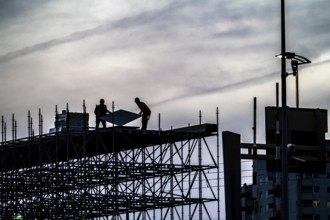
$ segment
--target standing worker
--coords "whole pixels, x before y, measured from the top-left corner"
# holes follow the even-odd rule
[[[106,128],[106,121],[102,119],[99,118],[107,114],[108,113],[112,113],[106,108],[108,107],[104,104],[105,102],[103,98],[101,99],[100,100],[100,104],[98,105],[96,105],[94,112],[96,116],[96,129],[100,128],[99,127],[99,123],[101,122],[103,126],[103,128]]]
[[[147,128],[147,124],[151,114],[151,111],[147,105],[143,102],[141,102],[139,98],[135,98],[135,102],[139,108],[141,110],[139,114],[142,115],[142,126],[141,130],[146,130]]]

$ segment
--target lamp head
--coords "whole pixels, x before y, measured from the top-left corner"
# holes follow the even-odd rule
[[[295,53],[291,52],[285,52],[284,57],[286,59],[293,59],[295,57]],[[276,55],[276,57],[281,58],[284,56],[281,54],[278,55]]]
[[[298,71],[298,65],[299,65],[297,60],[291,60],[291,64],[293,73],[292,72],[293,76],[296,76]]]

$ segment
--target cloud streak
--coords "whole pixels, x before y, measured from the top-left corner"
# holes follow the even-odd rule
[[[134,16],[123,18],[114,22],[110,22],[104,25],[101,25],[97,27],[82,31],[76,32],[61,38],[57,38],[28,47],[23,48],[19,50],[10,52],[1,56],[0,57],[0,63],[5,63],[18,58],[24,56],[40,51],[50,49],[64,44],[78,41],[92,37],[96,35],[101,35],[118,29],[122,29],[124,30],[136,26],[141,26],[147,24],[151,22],[151,25],[155,17],[161,18],[163,16],[167,16],[168,13],[172,12],[177,8],[183,6],[178,3],[172,3],[163,8],[159,10],[148,12],[144,12]]]
[[[208,88],[203,90],[193,91],[188,92],[183,95],[179,96],[177,96],[162,100],[158,102],[153,104],[153,106],[157,106],[170,102],[184,99],[193,97],[206,95],[215,93],[219,93],[227,91],[238,88],[245,88],[249,86],[260,84],[266,82],[267,82],[277,76],[280,81],[280,73],[278,72],[272,72],[267,74],[250,78],[235,82],[229,84],[214,88]],[[314,67],[329,63],[330,63],[330,59],[326,60],[315,63],[313,63]]]
[[[240,81],[232,83],[219,87],[215,88],[211,88],[203,90],[187,93],[185,95],[173,97],[168,99],[163,100],[152,105],[155,106],[161,105],[163,104],[174,101],[192,97],[205,95],[209,94],[222,92],[237,88],[245,87],[251,85],[264,82],[278,75],[280,73],[276,72],[273,72],[268,74],[261,76],[254,77]]]

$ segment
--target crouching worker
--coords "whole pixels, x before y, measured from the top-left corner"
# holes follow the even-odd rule
[[[142,115],[142,126],[141,130],[146,130],[147,128],[148,121],[150,117],[151,113],[151,111],[147,105],[143,102],[141,102],[139,98],[135,98],[135,102],[139,108],[140,109],[140,113],[138,114]]]

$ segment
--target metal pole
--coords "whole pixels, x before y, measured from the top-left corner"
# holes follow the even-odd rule
[[[202,220],[203,218],[203,211],[202,196],[203,192],[202,191],[203,184],[202,183],[202,170],[200,169],[199,172],[199,220]],[[200,145],[202,145],[201,141],[202,143],[201,137],[199,137],[198,144],[198,161],[199,169],[202,165],[202,146]],[[199,114],[199,123],[201,126],[202,120],[202,114],[200,109]]]
[[[279,105],[279,83],[276,83],[276,139],[275,137],[276,147],[275,163],[276,169],[276,194],[275,192],[276,198],[276,219],[281,219],[281,193],[280,189],[281,183],[281,171],[280,173],[281,158],[280,154],[281,150],[280,141],[281,137],[280,132],[280,121],[279,114],[280,110]]]
[[[1,128],[2,138],[2,146],[4,143],[4,116],[2,116],[1,125],[2,125],[1,127],[2,129]]]
[[[288,218],[288,182],[287,149],[287,114],[286,79],[286,58],[284,55],[286,51],[285,25],[285,0],[281,0],[281,52],[282,56],[281,65],[281,71],[282,93],[282,188],[282,197],[281,195],[282,201],[282,219],[287,220]]]
[[[253,169],[252,178],[252,184],[255,185],[257,184],[257,178],[258,164],[256,160],[257,156],[257,152],[256,135],[256,124],[257,106],[257,99],[258,98],[254,97],[253,108],[253,148],[252,152],[253,158],[253,162],[255,169]],[[250,149],[249,150],[250,152]]]
[[[298,68],[297,67],[296,74],[296,108],[299,108],[299,77],[297,76],[299,76],[298,72]]]
[[[217,200],[218,216],[217,220],[220,220],[220,153],[219,136],[219,109],[217,106],[216,111],[216,115],[217,131],[217,141],[216,139],[217,147]]]
[[[42,117],[41,110],[39,107],[39,115],[38,113],[39,119],[39,127],[38,125],[39,129],[39,135],[42,135],[43,131],[42,130],[42,120],[43,122]]]
[[[30,123],[30,109],[28,112],[28,138],[32,137],[31,136],[31,132]],[[13,115],[13,117],[14,117],[14,116]]]

